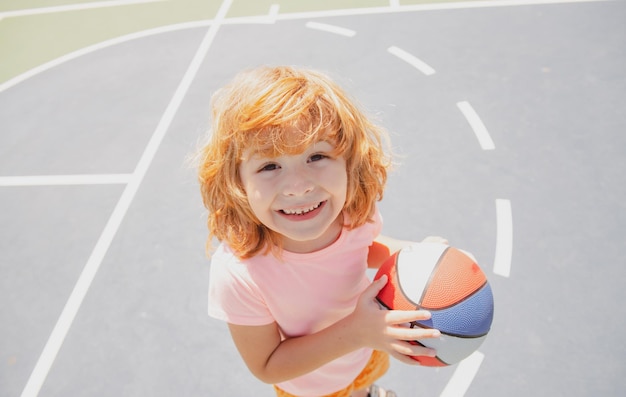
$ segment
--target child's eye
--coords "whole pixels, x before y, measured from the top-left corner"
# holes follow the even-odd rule
[[[264,165],[259,169],[259,172],[267,171],[271,171],[275,170],[279,168],[277,164],[273,163],[269,163]]]
[[[314,162],[322,160],[326,158],[328,158],[329,157],[323,154],[315,154],[311,156],[310,155],[309,161]]]

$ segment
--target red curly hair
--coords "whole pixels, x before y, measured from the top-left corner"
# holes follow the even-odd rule
[[[334,144],[338,155],[345,156],[348,179],[347,194],[344,211],[347,228],[352,229],[372,220],[376,201],[382,199],[390,161],[386,152],[387,136],[384,130],[370,122],[348,97],[345,92],[324,74],[311,70],[282,67],[263,67],[241,73],[229,84],[215,93],[212,98],[212,113],[211,133],[206,144],[200,149],[198,173],[203,202],[208,210],[209,246],[213,237],[228,244],[239,258],[247,258],[272,251],[278,254],[282,248],[280,236],[262,224],[253,213],[240,180],[239,169],[244,151],[251,148],[268,157],[300,153],[311,144],[324,140]]]

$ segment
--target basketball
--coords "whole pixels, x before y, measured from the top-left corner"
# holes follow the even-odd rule
[[[377,299],[381,305],[388,309],[403,310],[427,310],[431,312],[431,319],[424,321],[417,321],[410,324],[411,328],[417,327],[438,329],[441,333],[441,338],[427,338],[413,343],[436,349],[437,357],[416,356],[412,357],[422,365],[436,367],[451,365],[459,362],[476,351],[486,338],[492,323],[494,308],[492,291],[485,275],[474,259],[456,248],[441,243],[416,243],[402,249],[387,259],[376,273],[375,280],[385,274],[389,277],[386,286],[379,292]]]

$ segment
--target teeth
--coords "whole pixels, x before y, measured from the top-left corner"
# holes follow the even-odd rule
[[[314,210],[318,208],[321,204],[322,203],[319,203],[309,208],[302,208],[293,210],[285,209],[281,211],[285,213],[285,214],[290,215],[302,215]]]

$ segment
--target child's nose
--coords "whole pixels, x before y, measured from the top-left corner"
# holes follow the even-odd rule
[[[285,181],[283,189],[283,194],[290,196],[299,196],[304,195],[309,193],[314,190],[314,185],[311,180],[306,174],[305,172],[295,171],[286,176]]]

